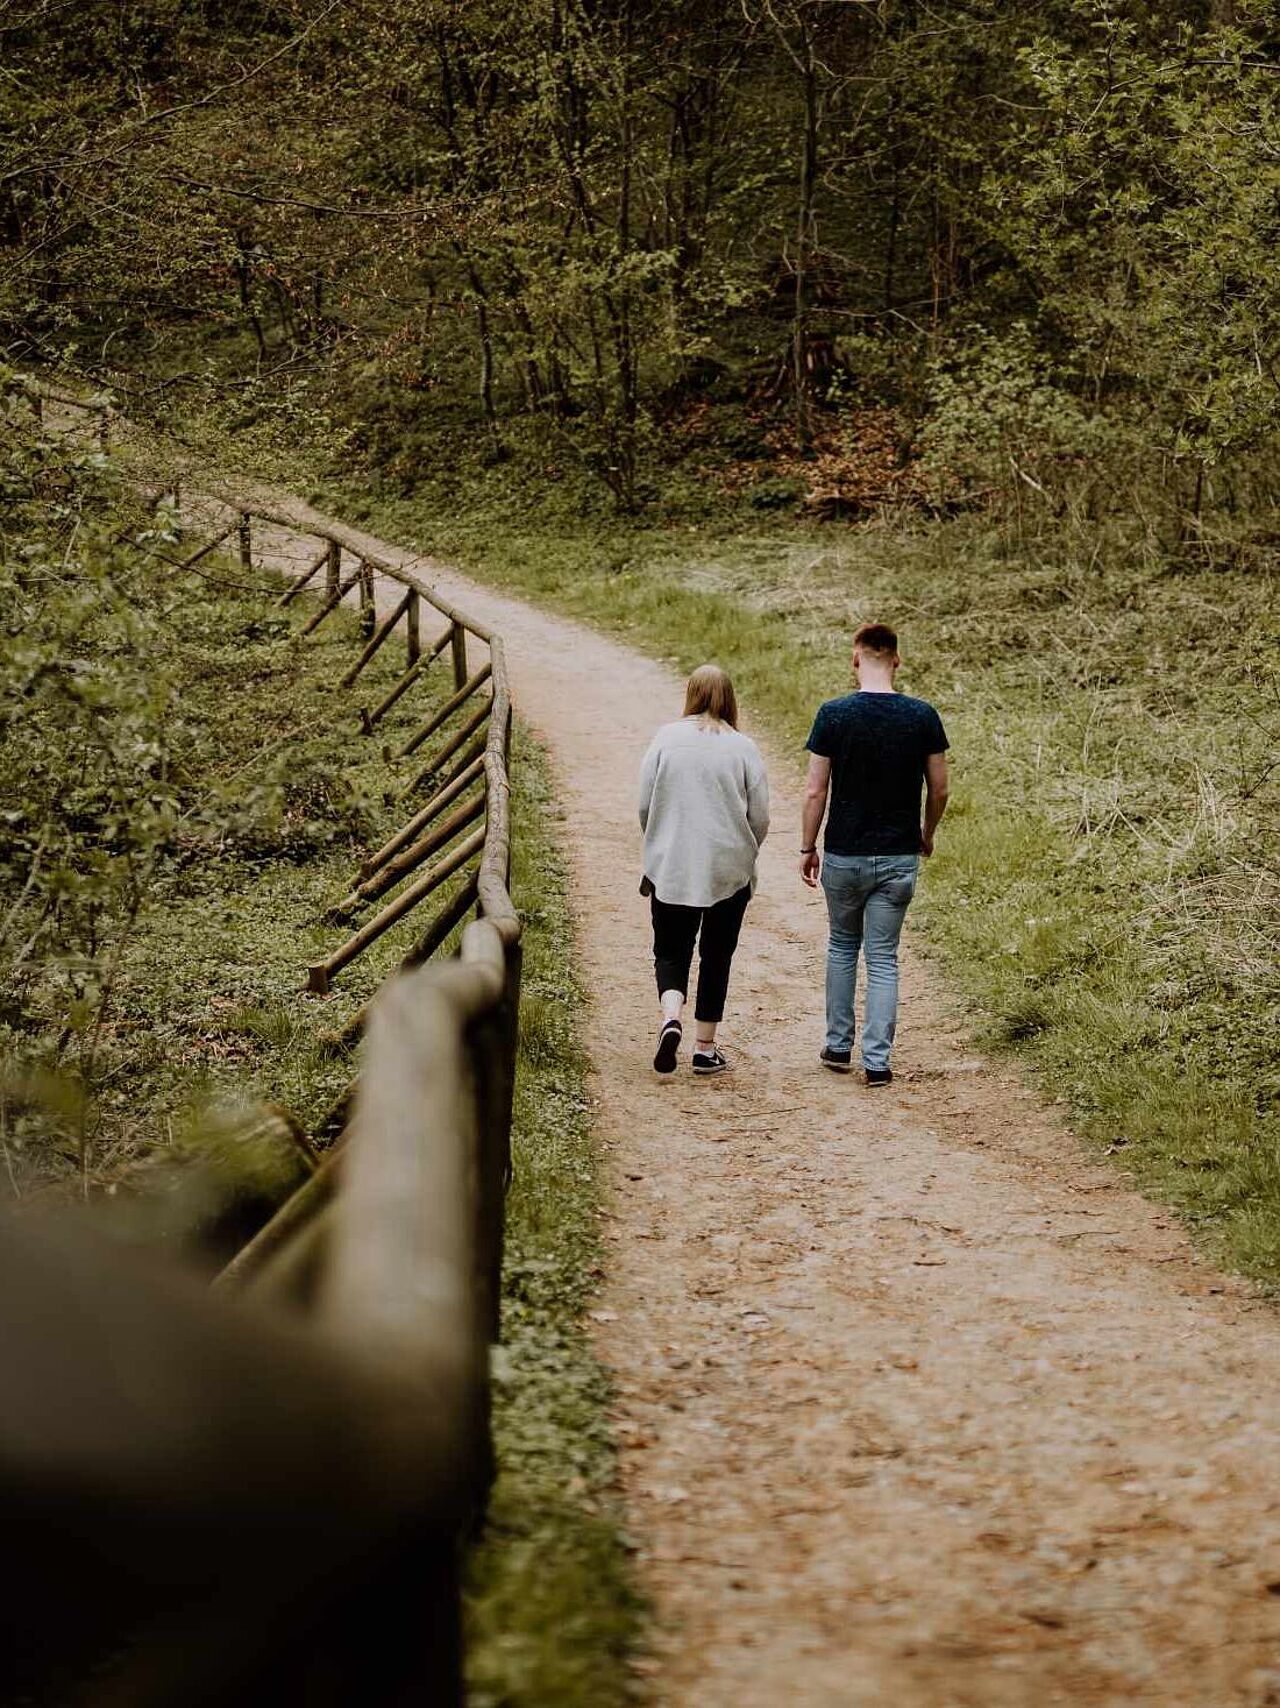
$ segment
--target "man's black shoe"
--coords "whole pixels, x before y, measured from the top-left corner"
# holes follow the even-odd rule
[[[653,1064],[655,1071],[665,1076],[675,1071],[678,1052],[682,1037],[682,1028],[680,1022],[675,1020],[668,1020],[661,1029]]]
[[[848,1073],[852,1071],[851,1050],[833,1050],[824,1046],[820,1053],[819,1061],[826,1067],[835,1073]]]
[[[865,1072],[865,1081],[868,1086],[882,1086],[890,1084],[893,1078],[892,1070],[886,1069],[880,1070],[868,1068]]]

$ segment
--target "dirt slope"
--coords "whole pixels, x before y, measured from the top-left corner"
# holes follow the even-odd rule
[[[1120,1186],[1008,1072],[970,1054],[939,978],[910,953],[894,1087],[873,1092],[819,1069],[823,907],[797,880],[799,756],[770,754],[775,825],[747,921],[723,1039],[733,1071],[719,1081],[657,1080],[649,1070],[654,1014],[646,907],[638,897],[634,773],[653,727],[679,712],[681,685],[671,671],[593,633],[396,552],[506,637],[519,709],[550,747],[561,786],[586,981],[596,996],[586,1026],[609,1186],[608,1278],[595,1315],[600,1353],[615,1372],[625,1495],[660,1625],[649,1671],[658,1701],[700,1708],[809,1704],[1014,1708],[1045,1702],[1222,1708],[1280,1702],[1280,1337],[1275,1312],[1197,1260],[1170,1219]]]

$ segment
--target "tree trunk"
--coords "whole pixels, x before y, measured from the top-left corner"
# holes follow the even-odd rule
[[[801,22],[801,63],[804,110],[796,221],[796,252],[794,262],[793,323],[791,356],[795,429],[802,446],[811,444],[813,430],[809,359],[809,261],[814,233],[815,199],[819,154],[819,87],[814,45],[807,23]]]

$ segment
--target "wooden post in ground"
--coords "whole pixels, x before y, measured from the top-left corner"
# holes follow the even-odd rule
[[[406,606],[406,667],[411,666],[416,663],[421,654],[420,621],[420,596],[416,590],[410,589]]]
[[[360,605],[360,631],[362,638],[368,641],[373,635],[376,623],[374,572],[371,566],[362,560],[360,567],[359,593]]]
[[[461,689],[467,681],[466,630],[456,621],[451,632],[451,641],[455,688]]]
[[[326,596],[330,597],[337,592],[340,583],[341,547],[335,542],[329,542],[326,572]]]
[[[238,525],[239,560],[242,568],[247,569],[252,568],[251,540],[251,521],[249,513],[243,512]]]
[[[441,747],[407,785],[401,789],[397,798],[402,799],[410,795],[438,773],[442,766],[458,752],[489,717],[492,705],[492,698],[486,695],[479,706],[456,733]]]
[[[481,827],[436,865],[407,887],[362,928],[354,934],[324,962],[309,966],[307,988],[315,994],[328,995],[334,977],[389,928],[482,850],[486,835]]]
[[[362,711],[361,722],[365,734],[370,734],[373,728],[392,708],[406,691],[424,672],[449,643],[450,631],[446,630],[426,654],[421,655],[406,671],[377,707],[370,711]]]
[[[471,759],[453,775],[446,779],[420,811],[416,814],[361,865],[358,882],[364,882],[385,865],[388,860],[415,840],[436,817],[459,797],[471,783],[483,774],[483,756]]]
[[[461,831],[481,816],[485,808],[485,798],[483,793],[461,806],[425,835],[410,844],[362,881],[327,912],[325,916],[337,919],[345,918],[365,902],[376,899],[450,841]]]

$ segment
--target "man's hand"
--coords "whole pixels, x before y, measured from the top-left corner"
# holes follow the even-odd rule
[[[928,755],[926,762],[925,779],[926,788],[924,816],[921,831],[921,854],[926,857],[934,853],[934,834],[945,812],[949,795],[948,767],[945,752]]]
[[[810,752],[802,814],[800,845],[800,874],[807,887],[817,887],[821,863],[818,848],[821,827],[826,807],[830,782],[831,762],[829,758]]]

